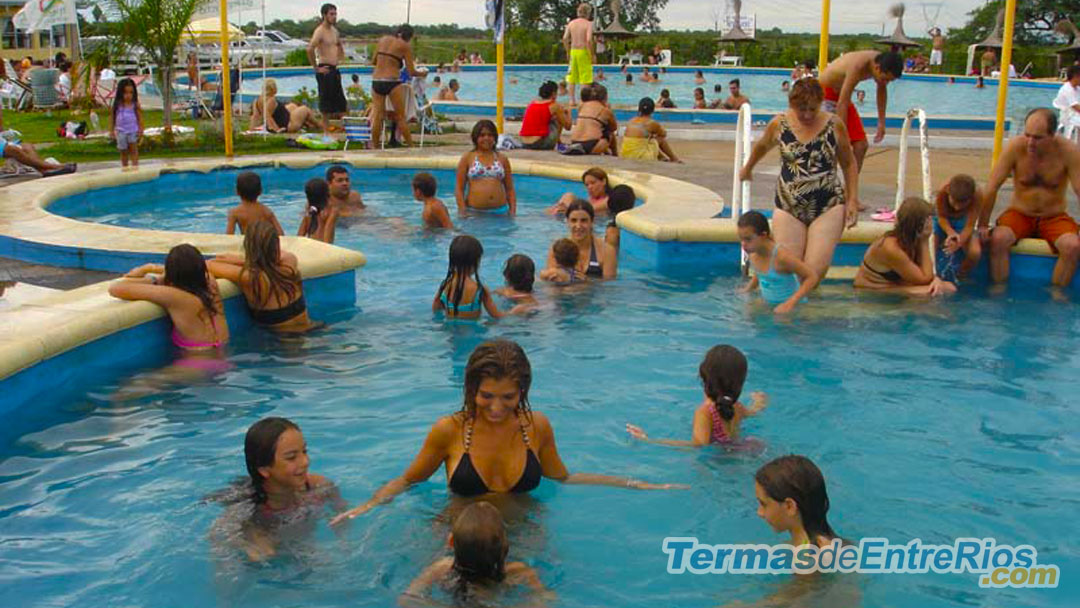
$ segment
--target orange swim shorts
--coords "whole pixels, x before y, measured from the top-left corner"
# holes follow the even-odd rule
[[[847,115],[843,118],[848,132],[849,140],[853,143],[867,140],[867,136],[862,123],[861,118],[854,102],[849,102],[847,109]],[[824,108],[830,112],[835,112],[839,99],[839,92],[829,87],[824,87],[824,97],[825,101]]]
[[[1066,234],[1077,234],[1080,227],[1067,213],[1046,217],[1035,217],[1027,215],[1015,209],[1009,208],[997,220],[996,225],[1009,228],[1014,234],[1018,240],[1033,237],[1046,240],[1053,251],[1057,253],[1055,243],[1062,236]]]

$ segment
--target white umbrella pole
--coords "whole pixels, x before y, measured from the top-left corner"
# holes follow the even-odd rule
[[[265,84],[267,80],[266,67],[267,58],[266,53],[267,40],[266,33],[266,23],[265,0],[261,4],[263,33],[262,50],[262,77],[263,87],[265,91]],[[264,140],[268,133],[268,116],[267,118],[268,107],[267,100],[263,98],[264,130]]]

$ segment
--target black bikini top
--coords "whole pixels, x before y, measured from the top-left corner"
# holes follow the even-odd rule
[[[473,427],[473,422],[469,420],[465,433],[465,451],[449,480],[449,487],[456,494],[468,497],[490,493],[491,491],[474,467],[469,452]],[[524,468],[518,482],[508,491],[512,493],[522,493],[531,491],[539,485],[542,475],[542,467],[536,455],[530,447],[528,435],[519,415],[519,424],[526,450],[526,460]]]

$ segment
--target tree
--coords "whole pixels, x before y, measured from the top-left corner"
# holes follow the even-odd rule
[[[157,69],[158,84],[162,93],[164,133],[167,143],[171,143],[172,109],[172,73],[181,38],[197,9],[206,0],[113,0],[121,18],[119,33],[120,39],[130,45],[140,47]]]
[[[1053,33],[1054,27],[1058,21],[1080,13],[1080,0],[1026,0],[1017,3],[1016,10],[1015,41],[1023,44],[1045,43]],[[979,42],[992,32],[995,26],[998,11],[1004,7],[1004,0],[992,0],[968,13],[971,18],[964,27],[950,30],[949,37],[963,43],[974,43]]]
[[[507,0],[506,9],[510,22],[523,28],[559,30],[576,15],[577,7],[582,0]],[[669,0],[622,0],[621,22],[630,30],[642,30],[655,31],[659,29],[660,20],[658,14],[667,4]],[[609,0],[590,0],[586,2],[594,7],[595,17],[602,25],[607,25],[612,17]]]

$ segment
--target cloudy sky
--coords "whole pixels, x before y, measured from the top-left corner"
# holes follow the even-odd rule
[[[760,29],[779,27],[785,31],[817,31],[820,23],[820,0],[744,0],[743,13],[756,13]],[[894,22],[886,18],[887,9],[897,0],[832,0],[831,31],[838,33],[881,32],[883,23],[887,21],[890,33]],[[422,24],[449,23],[479,27],[483,24],[483,0],[411,0],[411,22]],[[947,0],[932,2],[907,2],[905,25],[909,34],[925,30],[928,21],[944,28],[963,25],[967,12],[982,4],[985,0]],[[703,23],[711,23],[713,8],[724,9],[726,0],[670,0],[661,15],[664,29],[700,29]],[[400,23],[405,20],[408,0],[365,0],[355,2],[338,1],[340,15],[352,22]],[[316,15],[322,1],[266,0],[267,20],[278,17],[301,19]],[[242,17],[245,22],[250,20],[246,14]]]

